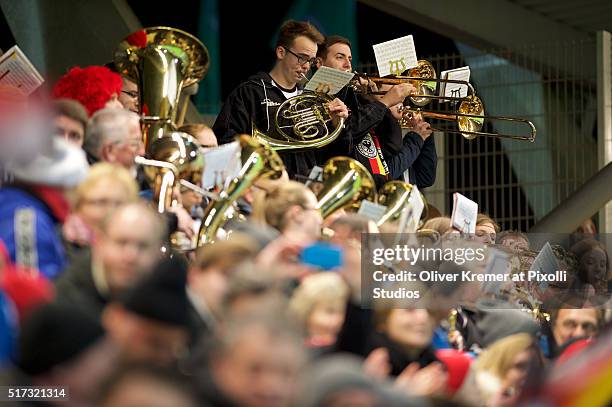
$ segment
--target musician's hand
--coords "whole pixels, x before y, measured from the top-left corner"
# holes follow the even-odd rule
[[[349,114],[347,107],[340,99],[336,98],[330,102],[329,101],[328,108],[330,113],[334,124],[336,126],[341,118],[347,119]]]
[[[188,238],[192,238],[195,234],[194,227],[194,221],[189,214],[185,208],[179,205],[180,206],[174,206],[168,209],[168,211],[173,213],[177,216],[178,224],[178,231],[185,233]]]
[[[395,85],[390,88],[385,95],[380,98],[380,101],[385,104],[389,108],[396,105],[401,103],[409,96],[417,92],[416,88],[412,85],[407,83],[403,83],[401,84]],[[382,86],[381,89],[385,89]]]
[[[420,135],[423,140],[426,140],[430,136],[432,132],[430,124],[425,121],[420,113],[417,113],[412,116],[412,120],[410,120],[410,128],[415,132]]]

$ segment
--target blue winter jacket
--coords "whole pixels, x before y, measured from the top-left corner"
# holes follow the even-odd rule
[[[57,276],[65,267],[65,255],[58,227],[58,223],[51,211],[41,200],[24,190],[13,187],[2,187],[0,191],[0,238],[5,244],[12,261],[21,266],[36,268],[47,277],[51,279]]]

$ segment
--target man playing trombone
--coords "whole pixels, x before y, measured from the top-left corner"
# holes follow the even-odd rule
[[[414,116],[411,125],[412,129],[402,139],[402,130],[398,122],[399,114],[396,109],[409,96],[418,92],[415,87],[407,83],[403,83],[388,88],[383,95],[375,97],[359,97],[349,85],[338,93],[338,97],[346,103],[352,113],[347,121],[345,130],[338,139],[324,150],[325,158],[337,155],[346,155],[355,158],[367,167],[373,175],[378,187],[389,180],[402,179],[407,170],[410,176],[405,179],[421,188],[431,186],[435,180],[437,160],[435,146],[429,125],[418,115]],[[317,56],[317,67],[325,66],[350,72],[352,68],[351,44],[347,39],[340,36],[329,36],[319,50]]]
[[[213,126],[213,130],[220,144],[232,142],[236,134],[251,134],[253,125],[267,135],[275,132],[274,122],[277,108],[288,99],[301,94],[303,86],[301,82],[314,63],[318,46],[325,39],[314,26],[307,22],[290,20],[284,23],[280,30],[275,50],[276,61],[270,73],[260,72],[252,76],[231,92]],[[293,152],[284,151],[280,153],[290,178],[296,175],[307,176],[317,161],[313,150]],[[339,119],[348,117],[347,106],[337,98],[327,104],[332,120],[337,123]]]

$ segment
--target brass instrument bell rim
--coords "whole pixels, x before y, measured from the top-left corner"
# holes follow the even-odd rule
[[[147,45],[149,45],[149,36],[153,35],[157,36],[158,33],[169,33],[180,36],[192,50],[200,52],[191,52],[189,56],[197,56],[195,60],[190,57],[190,61],[189,66],[184,68],[187,70],[183,85],[187,87],[199,82],[206,76],[210,65],[210,55],[206,46],[195,36],[183,30],[166,26],[154,26],[144,28],[135,31],[124,37],[114,51],[114,60],[118,71],[136,81],[138,79],[133,77],[130,67],[125,66],[130,57],[140,47],[129,44],[128,38],[138,32],[144,31],[147,37]],[[163,45],[163,42],[158,43]]]

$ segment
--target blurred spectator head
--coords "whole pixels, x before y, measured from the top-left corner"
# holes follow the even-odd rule
[[[563,309],[554,310],[551,315],[551,328],[556,345],[561,346],[571,339],[578,337],[591,337],[597,335],[603,324],[603,313],[599,310],[595,308],[561,308]]]
[[[204,148],[210,148],[217,147],[218,145],[217,139],[214,133],[210,127],[204,124],[200,123],[190,123],[182,126],[177,130],[184,132],[193,136],[200,145]]]
[[[230,277],[239,265],[245,261],[253,259],[257,252],[257,246],[249,237],[234,232],[228,240],[221,240],[212,245],[208,245],[199,249],[188,274],[188,284],[191,292],[205,302],[209,309],[218,316],[221,311],[223,300],[228,290]]]
[[[171,369],[153,366],[149,364],[132,364],[120,364],[109,376],[102,385],[99,393],[98,400],[95,406],[100,407],[112,407],[116,406],[131,407],[143,406],[154,407],[195,407],[196,403],[192,393],[179,373]]]
[[[63,98],[52,101],[52,107],[53,118],[55,129],[55,135],[61,137],[79,147],[83,146],[85,138],[85,130],[87,126],[88,116],[87,112],[83,106],[77,101],[72,99]]]
[[[310,275],[304,278],[293,294],[289,304],[290,310],[306,328],[310,343],[314,345],[323,344],[328,345],[334,343],[344,321],[346,304],[349,293],[349,288],[337,272],[322,272]]]
[[[138,198],[138,187],[135,181],[128,171],[122,167],[108,163],[97,163],[92,166],[86,179],[77,187],[75,197],[75,211],[88,227],[94,229],[98,229],[105,218],[113,209],[123,204],[130,202],[135,202]]]
[[[143,203],[138,202],[122,205],[109,214],[101,223],[100,232],[92,246],[93,263],[95,267],[100,267],[104,274],[108,290],[113,294],[118,294],[132,285],[141,276],[149,272],[160,256],[160,248],[162,241],[166,235],[166,228],[159,214]]]
[[[570,250],[576,257],[578,262],[578,277],[582,284],[589,284],[594,287],[596,293],[606,292],[608,287],[608,282],[612,277],[611,273],[609,256],[605,245],[597,240],[591,239],[583,239],[574,244]]]
[[[320,235],[323,220],[319,209],[317,209],[317,199],[313,192],[303,184],[293,181],[289,181],[277,187],[269,192],[266,198],[264,211],[266,221],[269,225],[284,233],[298,233],[304,236],[305,240],[316,240]]]
[[[475,238],[476,240],[488,245],[494,244],[496,241],[496,235],[500,230],[499,226],[492,218],[485,214],[480,213],[477,216],[475,231]]]
[[[111,162],[122,166],[133,171],[135,165],[134,161],[135,157],[144,154],[144,146],[142,138],[142,133],[140,125],[140,119],[138,115],[123,109],[110,108],[108,109],[102,109],[92,116],[86,130],[86,140],[83,148],[93,157],[97,160]]]
[[[499,245],[505,246],[509,248],[514,251],[528,250],[530,245],[527,235],[519,231],[511,230],[503,231],[496,236],[496,243]]]
[[[210,367],[213,380],[223,393],[238,405],[247,406],[281,406],[294,404],[299,384],[299,374],[305,363],[305,356],[303,348],[303,339],[286,319],[278,315],[273,316],[252,316],[248,318],[229,321],[224,327],[210,351],[211,356]]]

